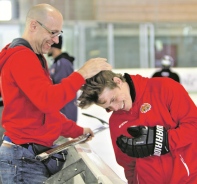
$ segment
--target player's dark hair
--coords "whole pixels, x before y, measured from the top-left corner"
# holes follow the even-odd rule
[[[114,77],[118,77],[119,78],[123,81],[125,81],[124,76],[123,78],[122,74],[117,74],[109,70],[105,70],[107,71],[102,71],[96,75],[91,78],[87,79],[85,84],[81,87],[81,94],[78,99],[78,106],[81,108],[86,108],[93,104],[97,104],[98,105],[104,103],[100,101],[99,100],[99,96],[103,91],[106,88],[113,89],[117,87],[117,85],[113,80]]]

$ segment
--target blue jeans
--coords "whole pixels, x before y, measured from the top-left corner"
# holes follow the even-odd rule
[[[1,146],[0,149],[0,176],[3,184],[40,184],[45,182],[49,176],[47,169],[45,167],[42,162],[35,160],[35,157],[33,153],[32,153],[27,149],[17,145],[10,145],[9,147],[5,146]]]

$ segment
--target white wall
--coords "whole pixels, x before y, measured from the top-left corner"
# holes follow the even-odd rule
[[[2,24],[1,22],[0,27],[0,50],[6,45],[11,42],[14,38],[21,37],[20,28],[22,26],[18,25],[16,25]]]

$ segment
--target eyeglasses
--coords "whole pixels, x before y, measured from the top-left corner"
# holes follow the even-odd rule
[[[57,35],[58,37],[62,35],[63,31],[60,31],[56,32],[52,31],[45,26],[40,22],[36,20],[38,24],[44,28],[48,33],[50,33],[52,38],[56,37]]]

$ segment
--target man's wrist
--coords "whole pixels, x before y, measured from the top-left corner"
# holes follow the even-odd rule
[[[75,71],[78,72],[84,79],[85,81],[88,77],[87,76],[87,72],[84,71],[80,69],[81,70]]]

